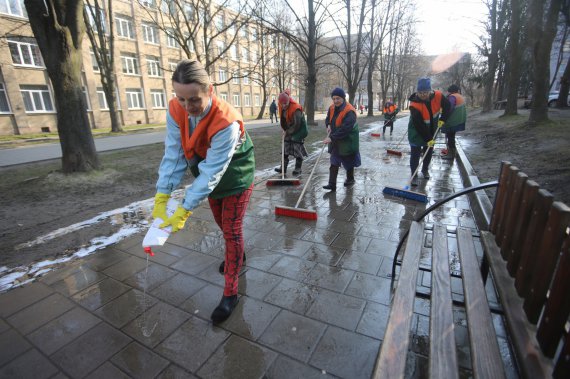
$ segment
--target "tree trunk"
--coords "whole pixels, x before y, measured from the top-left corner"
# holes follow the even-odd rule
[[[529,123],[534,124],[548,120],[548,106],[550,51],[552,47],[552,43],[556,33],[558,15],[561,7],[561,0],[551,0],[545,4],[544,0],[532,0],[529,4],[529,12],[530,10],[528,32],[532,50],[532,60],[534,69],[533,82],[532,104],[529,119]],[[548,5],[546,16],[545,18],[544,9]]]
[[[507,102],[504,115],[516,115],[517,113],[518,92],[520,76],[520,52],[519,54],[520,46],[519,40],[520,30],[520,19],[521,15],[520,0],[510,0],[511,6],[511,25],[509,51],[509,63],[507,69],[508,75]]]
[[[307,43],[308,47],[307,56],[307,69],[306,88],[304,110],[305,108],[307,119],[307,124],[312,125],[316,125],[314,118],[315,112],[315,99],[317,78],[316,55],[317,44],[316,37],[316,22],[315,17],[314,4],[312,0],[308,0],[308,38]]]
[[[493,88],[495,81],[495,77],[498,61],[498,43],[497,12],[497,0],[493,0],[491,6],[490,13],[491,31],[490,29],[491,50],[488,54],[487,72],[484,78],[484,97],[482,111],[485,112],[490,112],[493,108]]]
[[[568,101],[568,97],[570,86],[570,56],[567,63],[563,74],[561,78],[561,85],[558,100],[556,106],[558,108],[563,108],[567,107]]]
[[[81,76],[82,59],[81,48],[85,31],[85,26],[83,16],[83,0],[78,0],[61,2],[52,0],[24,0],[31,26],[44,60],[53,87],[57,111],[58,131],[62,152],[62,169],[64,173],[84,172],[99,168],[99,163],[89,123],[82,91]]]

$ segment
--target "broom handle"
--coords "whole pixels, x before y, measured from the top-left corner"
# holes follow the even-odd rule
[[[281,178],[283,181],[285,176],[284,157],[284,145],[285,133],[283,130],[282,135],[282,146],[281,163]]]
[[[324,144],[311,171],[309,176],[306,181],[301,193],[294,208],[298,207],[312,177],[314,172],[327,145],[325,144]]]
[[[428,148],[422,156],[420,160],[416,169],[410,179],[408,183],[408,187],[410,187],[413,179],[417,174],[425,158],[429,152],[433,147],[434,146],[428,146]],[[441,128],[442,127],[438,127],[432,139],[434,140],[434,144],[438,135]]]
[[[394,148],[394,149],[398,148],[403,141],[406,136],[407,136],[408,130],[406,130],[405,134],[403,136],[398,142]]]

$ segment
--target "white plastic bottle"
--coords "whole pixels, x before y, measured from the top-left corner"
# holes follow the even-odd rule
[[[171,234],[172,226],[169,226],[165,228],[158,227],[164,222],[161,218],[156,218],[152,223],[143,240],[142,245],[145,252],[151,256],[154,256],[152,249],[153,246],[162,246],[166,241]],[[180,203],[176,200],[170,198],[167,203],[166,210],[168,217],[172,216],[178,207]]]

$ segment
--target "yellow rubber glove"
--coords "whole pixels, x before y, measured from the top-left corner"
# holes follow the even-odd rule
[[[438,120],[438,128],[444,127],[442,126],[446,123],[444,121],[440,120]]]
[[[153,207],[152,217],[155,219],[160,217],[163,221],[168,219],[166,208],[167,203],[170,198],[170,194],[157,193],[155,196],[154,209]]]
[[[179,206],[172,216],[159,226],[160,228],[164,228],[171,225],[172,227],[172,234],[178,231],[184,227],[185,223],[188,218],[192,213],[191,211],[187,210],[181,206]]]
[[[431,139],[433,140],[428,141],[427,143],[428,147],[433,147],[435,144],[435,140]]]

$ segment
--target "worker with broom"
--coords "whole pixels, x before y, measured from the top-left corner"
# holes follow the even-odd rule
[[[303,158],[308,156],[307,152],[304,145],[304,139],[308,134],[307,123],[303,111],[302,106],[292,99],[290,95],[286,92],[282,92],[278,97],[279,109],[279,119],[283,134],[283,158],[281,167],[275,168],[275,172],[286,173],[290,155],[295,158],[295,167],[292,175],[300,175],[302,171]]]
[[[385,121],[384,120],[383,131],[383,135],[385,135],[386,128],[390,126],[390,135],[392,135],[393,131],[394,120],[396,116],[399,111],[398,106],[393,103],[389,101],[387,101],[384,106],[383,113]]]
[[[331,96],[333,103],[329,108],[325,121],[325,124],[327,128],[328,136],[323,142],[328,145],[328,151],[330,155],[329,182],[322,188],[332,191],[336,191],[336,185],[339,169],[341,165],[345,168],[347,175],[344,186],[348,187],[355,183],[354,174],[354,168],[361,166],[361,158],[359,150],[359,131],[357,120],[356,110],[351,104],[346,101],[346,96],[345,91],[341,88],[337,87],[331,92]]]
[[[225,242],[225,284],[221,301],[211,314],[211,318],[214,323],[222,322],[230,316],[238,301],[238,275],[244,259],[244,245],[242,221],[252,192],[255,167],[253,144],[245,129],[240,113],[222,99],[216,97],[207,72],[199,61],[182,60],[177,66],[172,76],[173,89],[176,96],[170,101],[167,116],[167,134],[165,142],[165,152],[159,168],[153,216],[166,220],[160,227],[172,226],[173,234],[183,228],[186,221],[201,201],[207,197],[215,220],[222,231]],[[196,179],[186,188],[184,200],[170,218],[166,213],[166,204],[172,193],[180,184],[188,167]]]
[[[421,171],[424,179],[429,179],[430,175],[428,169],[432,157],[435,138],[437,128],[442,127],[449,116],[450,103],[440,90],[432,90],[430,78],[425,77],[418,80],[417,91],[409,97],[410,105],[410,117],[408,125],[408,139],[411,148],[410,163],[410,167],[412,175],[411,182],[412,186],[418,186],[417,171],[421,154],[423,157],[422,166]]]
[[[450,104],[450,115],[445,124],[442,128],[442,132],[446,134],[446,149],[442,151],[442,159],[454,159],[456,152],[456,145],[455,137],[457,132],[465,130],[466,119],[467,117],[466,106],[464,98],[460,93],[460,87],[454,84],[448,88],[448,94],[447,98]]]

